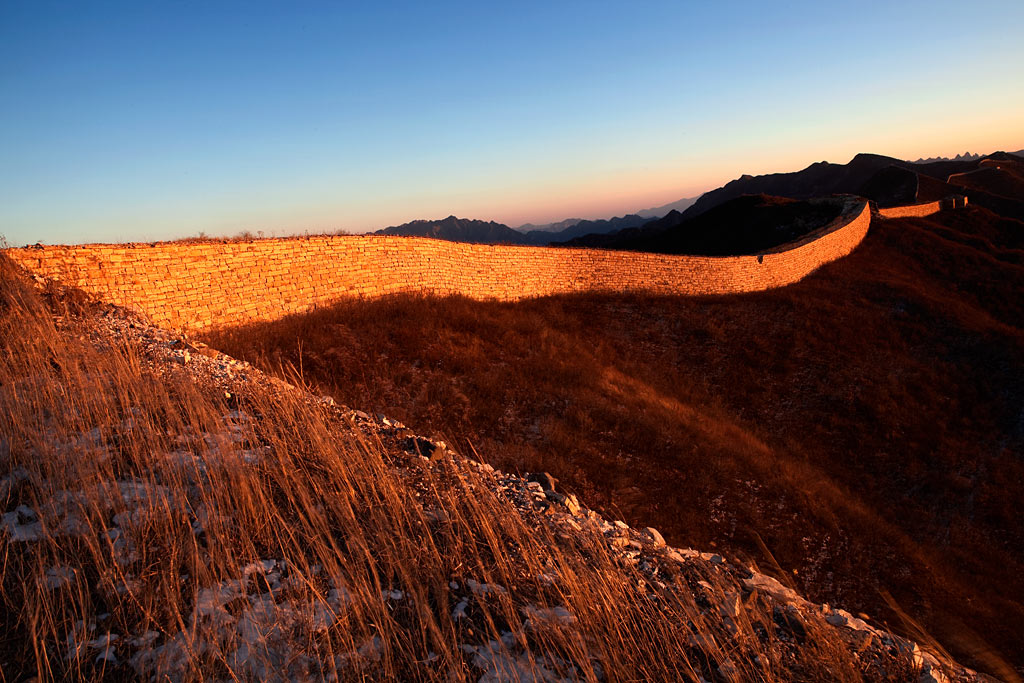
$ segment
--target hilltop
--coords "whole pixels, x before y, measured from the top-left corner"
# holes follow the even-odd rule
[[[809,603],[784,584],[724,555],[669,546],[657,530],[608,521],[568,494],[545,472],[524,479],[462,456],[444,442],[419,435],[394,419],[348,409],[111,306],[98,305],[51,284],[38,293],[6,263],[0,263],[0,408],[4,562],[0,598],[6,633],[0,667],[4,679],[302,680],[352,678],[419,680],[779,680],[978,681],[980,676],[840,608]]]
[[[522,243],[523,235],[504,224],[488,221],[461,218],[451,215],[446,218],[438,220],[415,220],[401,225],[388,227],[377,231],[373,234],[426,237],[464,242],[493,244],[498,243],[518,244]]]
[[[510,304],[413,297],[346,303],[313,314],[211,336],[210,341],[242,357],[303,366],[306,378],[348,402],[377,407],[488,454],[501,467],[548,470],[600,509],[657,525],[670,542],[722,549],[771,564],[818,600],[856,606],[909,633],[923,629],[962,659],[1011,681],[1024,669],[1017,625],[1024,622],[1023,530],[1014,511],[1022,474],[1015,453],[1024,452],[1019,408],[1024,390],[1024,310],[1024,225],[1012,216],[1019,198],[1005,197],[1006,216],[974,203],[973,190],[969,207],[925,217],[874,221],[865,241],[853,254],[784,289],[742,296],[693,298],[622,295],[563,296]],[[883,159],[867,159],[859,173],[826,167],[824,174],[872,185],[875,196],[966,191],[948,182],[947,161],[913,176]],[[737,199],[774,208],[807,200]],[[952,167],[955,172],[979,167],[974,161]],[[991,187],[977,191],[1000,199]]]
[[[984,156],[966,156],[951,160],[911,163],[875,154],[859,154],[847,164],[816,163],[800,171],[756,176],[745,175],[701,196],[683,212],[674,211],[637,229],[578,237],[561,245],[668,253],[723,255],[749,253],[774,247],[827,223],[830,217],[821,211],[821,197],[855,195],[868,198],[881,208],[942,200],[953,195],[970,194],[970,201],[1005,217],[1024,221],[1024,158],[1000,152]],[[812,199],[820,209],[814,210],[805,203]]]
[[[919,164],[923,164],[946,161],[974,161],[982,158],[984,155],[975,153],[965,152],[951,158],[947,157],[941,157],[919,158],[911,163]],[[1024,150],[1019,150],[1013,153],[1015,156],[1024,157]]]
[[[757,680],[974,680],[942,652],[1011,681],[1024,665],[1016,625],[1024,621],[1019,496],[1024,348],[1020,291],[1024,290],[1024,224],[1014,218],[1020,160],[1000,153],[981,160],[881,167],[860,183],[879,206],[963,192],[962,173],[985,203],[944,211],[929,203],[913,218],[874,217],[863,199],[737,196],[654,234],[654,242],[689,238],[681,249],[752,253],[723,259],[579,251],[461,248],[431,240],[326,237],[217,244],[25,249],[8,252],[37,272],[95,277],[103,292],[180,301],[173,314],[211,314],[201,305],[228,294],[217,315],[252,320],[246,312],[279,311],[274,321],[208,330],[200,343],[39,277],[35,289],[8,267],[0,280],[0,419],[5,569],[1,599],[13,642],[34,644],[2,658],[4,678],[55,677],[289,677],[471,678]],[[717,279],[722,293],[758,277],[767,291],[749,295],[657,296],[644,287],[688,280]],[[417,283],[425,293],[456,285],[486,300],[398,293]],[[551,285],[555,278],[577,293],[498,303]],[[820,177],[856,179],[861,169],[825,169]],[[336,298],[343,290],[380,298]],[[643,284],[617,294],[616,281]],[[815,180],[801,174],[790,192]],[[200,273],[201,283],[170,276]]]
[[[585,234],[610,232],[641,225],[649,220],[638,215],[628,215],[609,219],[595,220],[572,219],[523,232],[500,223],[458,218],[454,216],[439,220],[416,220],[402,225],[389,227],[375,232],[374,234],[425,237],[461,242],[488,244],[546,245],[550,243],[564,241]]]
[[[701,196],[690,208],[683,212],[684,218],[692,218],[731,199],[750,194],[764,194],[794,199],[806,199],[841,194],[859,195],[875,201],[882,207],[902,204],[912,197],[915,201],[929,201],[962,191],[962,186],[949,182],[950,176],[976,170],[993,160],[1002,159],[1011,164],[1024,163],[1024,159],[1000,151],[987,156],[971,160],[958,160],[916,164],[876,154],[858,154],[847,164],[835,164],[824,161],[815,163],[800,171],[756,176],[745,175]],[[991,189],[974,189],[971,200],[1006,216],[1010,204],[993,198]],[[915,180],[921,183],[921,191],[898,186]],[[884,175],[905,178],[896,185]],[[1015,217],[1021,217],[1022,208],[1018,205],[1013,213]],[[1013,201],[1020,205],[1024,200],[1017,196]]]
[[[756,218],[758,210],[741,197],[754,196],[804,200],[840,195],[864,196],[882,207],[928,202],[970,191],[973,201],[999,214],[1024,221],[1024,177],[1020,170],[1024,157],[998,152],[986,156],[965,154],[951,159],[932,159],[909,162],[877,154],[858,154],[846,165],[820,161],[800,171],[753,176],[744,175],[697,198],[688,198],[621,217],[601,220],[570,219],[541,226],[526,224],[515,229],[500,223],[450,217],[439,220],[420,220],[379,230],[375,234],[417,236],[472,243],[581,246],[671,253],[730,254],[729,239],[740,239],[732,248],[735,253],[750,253],[786,241],[754,236],[749,229],[744,237],[716,232],[721,221],[688,222],[716,207],[734,201],[731,215],[724,210],[719,217],[742,221],[752,226],[760,220],[768,226],[780,212],[763,201],[763,218]],[[797,220],[794,229],[782,232],[790,239],[812,227],[806,220]],[[706,245],[718,240],[721,244],[710,251]]]
[[[717,206],[689,220],[681,213],[674,210],[664,217],[645,224],[640,228],[603,235],[588,235],[563,243],[558,246],[592,247],[674,254],[725,256],[758,253],[786,244],[830,223],[841,214],[843,200],[819,200],[801,201],[765,195],[744,195]]]

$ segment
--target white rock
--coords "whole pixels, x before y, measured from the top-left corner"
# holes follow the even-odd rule
[[[653,542],[656,547],[662,547],[666,546],[665,540],[658,530],[652,527],[647,527],[642,531],[651,538]]]

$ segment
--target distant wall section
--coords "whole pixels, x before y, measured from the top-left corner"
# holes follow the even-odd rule
[[[902,206],[883,208],[877,210],[880,217],[887,219],[909,217],[922,217],[934,214],[944,209],[962,208],[967,205],[967,196],[955,195],[938,201]]]
[[[582,291],[640,291],[663,294],[704,295],[760,291],[796,282],[822,265],[848,254],[864,239],[872,217],[866,201],[850,201],[840,219],[796,242],[759,255],[716,257],[653,254],[606,250],[464,244],[431,239],[387,236],[325,236],[238,242],[170,243],[120,245],[42,246],[6,250],[9,256],[35,274],[81,288],[103,300],[137,310],[163,326],[193,330],[280,318],[353,296],[376,297],[399,292],[459,294],[478,299],[509,300]]]

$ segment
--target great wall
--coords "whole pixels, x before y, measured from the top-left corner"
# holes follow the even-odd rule
[[[465,244],[424,238],[360,235],[265,239],[245,241],[174,242],[118,245],[37,246],[5,249],[5,254],[34,274],[77,287],[102,300],[136,310],[162,326],[190,331],[273,319],[323,306],[348,296],[377,297],[400,292],[464,295],[476,299],[510,300],[584,291],[641,291],[658,294],[711,295],[759,291],[795,283],[823,265],[849,254],[866,236],[872,217],[872,205],[861,198],[846,198],[842,216],[795,242],[759,254],[727,257],[671,255],[588,249]],[[938,202],[874,210],[879,218],[928,215],[944,208],[962,207],[967,199],[960,197]]]

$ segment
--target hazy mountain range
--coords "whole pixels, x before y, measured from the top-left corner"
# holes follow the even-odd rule
[[[581,218],[570,218],[562,221],[539,225],[528,223],[519,226],[514,229],[523,233],[534,232],[558,232],[574,226],[585,220]]]
[[[1013,154],[998,152],[986,156],[964,153],[952,159],[936,158],[912,162],[875,154],[857,154],[848,164],[817,162],[800,171],[740,177],[697,198],[687,198],[620,217],[597,220],[574,218],[542,225],[526,224],[514,228],[501,223],[448,216],[439,220],[417,220],[380,230],[373,234],[415,236],[473,243],[533,245],[568,244],[579,246],[680,252],[691,248],[693,253],[717,253],[727,249],[714,237],[684,239],[673,232],[711,209],[746,196],[758,196],[763,199],[740,204],[746,212],[787,215],[796,209],[764,199],[770,197],[800,200],[846,194],[861,195],[884,207],[935,200],[970,189],[971,201],[1005,216],[1024,220],[1024,194],[1018,193],[1018,177],[990,165],[1001,159],[1021,160],[1024,150]],[[748,231],[733,247],[731,254],[761,248],[761,240]],[[734,205],[734,213],[722,212],[733,220],[741,220]],[[752,225],[761,220],[749,216],[740,222]],[[703,222],[700,229],[714,231],[712,223]],[[947,182],[956,174],[955,183]]]
[[[663,206],[646,209],[635,212],[638,215],[647,218],[660,218],[666,216],[673,211],[683,212],[696,202],[699,197],[690,197],[681,199]]]
[[[446,218],[438,220],[416,220],[400,225],[378,230],[374,234],[424,237],[472,243],[506,243],[517,244],[522,243],[524,235],[506,225],[495,222],[461,218],[451,215]]]
[[[1003,160],[1020,162],[1023,157],[1003,152],[996,152],[977,159],[941,161],[920,164],[874,154],[857,154],[848,164],[815,163],[800,171],[756,176],[745,175],[703,195],[682,214],[687,220],[729,200],[745,195],[762,194],[797,199],[825,197],[835,194],[854,194],[873,200],[880,206],[894,206],[908,203],[934,201],[953,194],[964,193],[967,181],[958,176],[951,184],[950,176],[981,171],[987,163]],[[994,185],[986,183],[972,185],[969,200],[1002,215],[1024,220],[1024,197],[1013,190],[996,191]],[[1002,175],[1012,188],[1012,175],[1003,170]]]
[[[913,162],[917,164],[924,163],[931,163],[941,161],[969,161],[981,159],[984,155],[975,153],[965,152],[952,158],[946,157],[942,157],[920,158]],[[1024,156],[1024,150],[1020,150],[1011,153],[1017,156]]]
[[[930,163],[940,161],[969,161],[979,159],[983,155],[969,152],[963,152],[965,153],[959,154],[952,158],[946,157],[942,157],[920,158],[911,163]]]
[[[592,220],[573,218],[554,223],[541,225],[526,224],[514,229],[504,224],[494,222],[460,218],[453,216],[437,220],[417,220],[377,231],[373,234],[428,237],[473,243],[496,244],[544,245],[571,240],[589,234],[603,234],[638,227],[650,221],[652,217],[660,217],[680,206],[690,206],[696,198],[687,198],[664,206],[645,210],[637,213],[608,219]]]
[[[798,200],[759,194],[742,196],[725,202],[695,217],[689,218],[679,211],[673,211],[640,227],[602,235],[591,234],[566,242],[565,246],[609,248],[636,251],[715,256],[757,253],[792,241],[828,223],[839,216],[844,202],[830,199]]]

